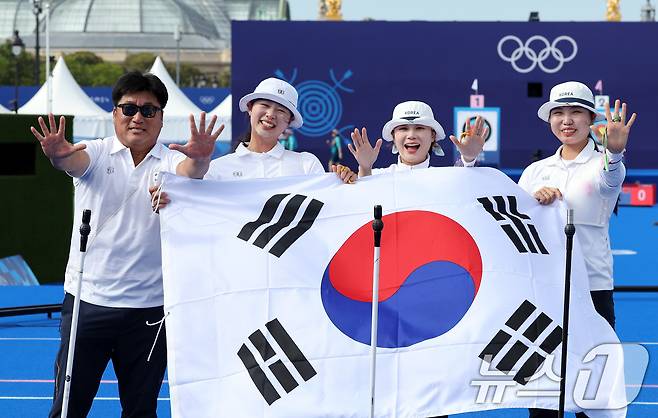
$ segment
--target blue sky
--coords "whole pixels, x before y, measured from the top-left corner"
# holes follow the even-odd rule
[[[409,0],[343,0],[342,10],[344,20],[361,20],[368,17],[380,20],[396,20],[400,21],[413,20],[446,21],[527,21],[530,11],[539,11],[541,21],[600,21],[605,20],[607,0]],[[293,20],[317,20],[319,0],[288,0],[291,8],[291,16]],[[622,21],[639,21],[641,7],[646,4],[646,0],[620,0]],[[656,0],[652,0],[652,4],[656,7]]]

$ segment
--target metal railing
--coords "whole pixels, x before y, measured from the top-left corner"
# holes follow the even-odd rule
[[[49,319],[52,319],[52,314],[56,312],[61,312],[62,304],[60,303],[58,304],[53,304],[37,305],[14,307],[10,307],[0,308],[0,317],[4,317],[24,315],[41,314],[46,313]]]

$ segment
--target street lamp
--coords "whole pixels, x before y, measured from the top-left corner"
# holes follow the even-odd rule
[[[647,0],[646,4],[641,8],[641,21],[646,22],[654,22],[655,20],[655,13],[656,11],[649,0]]]
[[[14,108],[14,112],[18,114],[18,106],[19,90],[18,86],[19,80],[19,57],[23,50],[25,45],[19,35],[19,31],[15,29],[12,41],[11,50],[15,58],[15,89]]]
[[[35,85],[39,86],[40,82],[40,66],[39,43],[39,35],[40,30],[39,17],[42,11],[41,4],[41,0],[32,0],[33,8],[33,13],[35,16],[35,58],[34,71]]]
[[[174,31],[173,37],[176,42],[176,85],[180,87],[180,43],[182,38],[181,33],[181,29],[179,24],[176,24]]]

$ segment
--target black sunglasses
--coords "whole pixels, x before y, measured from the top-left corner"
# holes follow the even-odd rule
[[[119,104],[115,107],[121,108],[123,115],[130,117],[134,116],[139,111],[143,117],[148,118],[153,118],[157,112],[163,110],[158,107],[153,105],[147,104],[140,106],[135,104],[125,103],[123,104]]]

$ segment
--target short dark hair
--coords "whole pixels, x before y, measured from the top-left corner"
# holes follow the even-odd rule
[[[113,105],[116,107],[123,96],[130,93],[145,92],[151,93],[155,96],[159,103],[160,107],[164,109],[168,100],[168,93],[165,85],[158,77],[150,73],[142,73],[138,71],[131,71],[121,76],[117,81],[112,90],[112,97]]]

